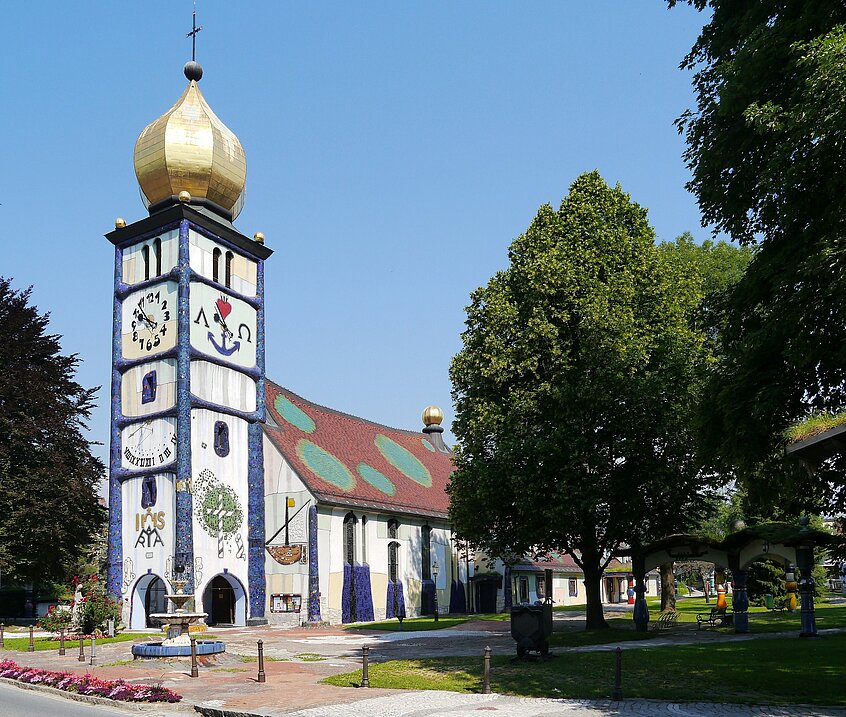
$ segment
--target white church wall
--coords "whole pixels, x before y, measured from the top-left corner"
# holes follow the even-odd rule
[[[267,595],[266,616],[271,624],[296,626],[308,618],[307,603],[309,591],[308,535],[308,516],[313,497],[285,459],[265,435],[264,441],[265,489],[265,536],[271,547],[265,553],[265,568],[267,584]],[[287,504],[288,528],[288,547],[285,546],[286,505]],[[299,604],[299,612],[290,611],[294,603]]]
[[[140,417],[172,408],[175,404],[176,398],[176,359],[163,359],[148,362],[137,366],[125,372],[121,380],[122,411],[124,416],[131,417]],[[149,385],[152,383],[156,386],[153,392],[148,386],[145,396],[144,386],[145,376]],[[144,402],[144,398],[151,399]]]
[[[125,284],[131,285],[145,280],[145,272],[143,256],[148,253],[151,266],[147,273],[150,278],[156,276],[155,241],[158,237],[161,243],[161,269],[160,274],[165,274],[172,270],[176,265],[178,257],[178,229],[174,229],[157,237],[153,237],[146,241],[124,249],[122,255],[122,279]],[[144,247],[148,249],[144,253]]]
[[[222,251],[218,269],[218,281],[223,285],[225,277],[225,255],[230,250],[233,255],[231,273],[231,288],[242,295],[247,296],[255,296],[257,281],[257,263],[232,250],[227,247],[217,243],[193,230],[189,230],[189,255],[191,266],[197,273],[210,280],[214,280],[214,249],[218,248]]]
[[[135,589],[141,577],[150,574],[166,580],[170,572],[175,539],[175,507],[174,474],[167,473],[158,475],[132,477],[124,480],[121,486],[123,551],[123,577],[121,588],[124,600],[122,620],[128,625],[139,621],[138,615],[144,616],[143,597]]]
[[[234,578],[244,590],[247,585],[247,562],[248,450],[246,421],[221,413],[204,409],[194,409],[191,413],[193,520],[196,589],[198,596],[203,595],[215,576],[225,574],[230,584]],[[236,590],[236,621],[245,619],[245,600],[238,605],[238,590]],[[228,433],[228,451],[223,448],[218,432],[223,425]]]
[[[201,360],[196,360],[191,362],[190,372],[192,393],[198,398],[216,404],[228,406],[245,413],[256,411],[256,386],[254,381],[248,376],[236,370]]]

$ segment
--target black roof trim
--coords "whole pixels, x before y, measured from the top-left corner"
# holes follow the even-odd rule
[[[106,238],[114,245],[119,246],[143,234],[154,232],[158,227],[173,223],[182,219],[186,219],[227,241],[251,256],[262,260],[267,259],[274,251],[238,232],[231,224],[222,219],[217,219],[202,211],[184,203],[180,203],[169,207],[150,216],[106,234]]]

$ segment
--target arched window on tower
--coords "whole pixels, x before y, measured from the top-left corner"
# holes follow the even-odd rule
[[[355,527],[357,520],[354,514],[351,512],[344,517],[343,546],[344,563],[351,565],[355,565]]]
[[[366,533],[367,529],[367,523],[368,521],[366,516],[362,514],[361,521],[361,528],[362,550],[362,564],[366,564],[368,562],[367,557],[367,537]]]
[[[232,264],[234,259],[234,255],[232,251],[227,251],[225,257],[225,285],[227,288],[231,288],[232,282]]]
[[[212,278],[214,282],[219,282],[219,276],[220,260],[222,253],[219,248],[215,248],[213,251]]]
[[[144,279],[146,280],[150,278],[150,255],[149,246],[145,244],[141,249],[141,253],[142,261],[144,269]]]
[[[162,273],[162,253],[161,240],[158,236],[153,243],[153,248],[155,263],[155,275],[158,276]]]
[[[423,580],[431,580],[431,527],[426,523],[421,530],[421,574]]]

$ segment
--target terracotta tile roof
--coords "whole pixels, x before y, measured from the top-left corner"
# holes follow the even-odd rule
[[[453,468],[451,454],[438,452],[423,433],[392,428],[312,403],[288,390],[268,381],[266,401],[269,421],[263,427],[265,434],[319,501],[344,506],[356,506],[433,517],[447,517],[448,499],[445,489]]]
[[[575,562],[571,556],[565,553],[559,553],[555,551],[551,551],[533,558],[526,556],[520,559],[512,568],[512,570],[521,571],[541,571],[547,569],[551,569],[556,572],[582,574],[582,570]]]

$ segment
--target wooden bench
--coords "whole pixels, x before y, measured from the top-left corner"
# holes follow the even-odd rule
[[[733,613],[727,612],[725,608],[722,609],[714,607],[709,614],[700,613],[696,615],[697,629],[700,630],[704,627],[723,627],[733,625]]]
[[[653,629],[658,630],[665,630],[673,628],[678,622],[678,612],[674,611],[662,613],[654,624]]]

